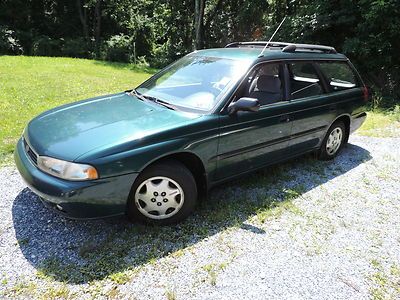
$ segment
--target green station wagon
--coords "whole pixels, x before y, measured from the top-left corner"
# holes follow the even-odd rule
[[[229,44],[224,48],[196,51],[185,56],[153,76],[135,89],[116,94],[89,99],[62,106],[43,113],[29,123],[16,147],[15,160],[19,171],[29,187],[47,204],[70,218],[93,218],[127,213],[131,219],[156,224],[170,224],[183,220],[193,211],[199,198],[215,185],[269,165],[313,151],[322,159],[333,159],[349,139],[349,134],[361,126],[366,117],[365,108],[369,97],[367,89],[349,60],[332,47],[274,42],[244,42]]]

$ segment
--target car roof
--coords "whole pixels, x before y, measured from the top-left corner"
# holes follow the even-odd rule
[[[261,52],[257,49],[251,48],[213,48],[215,49],[210,49],[198,50],[192,53],[194,55],[199,56],[210,57],[223,58],[237,60],[250,60],[252,61],[257,59],[258,55]]]
[[[210,57],[224,58],[229,59],[238,60],[255,61],[286,60],[295,60],[299,59],[306,60],[347,60],[347,57],[345,55],[338,53],[326,53],[318,51],[303,51],[287,52],[283,52],[281,48],[266,48],[261,57],[260,56],[263,47],[237,47],[233,48],[227,47],[229,48],[217,48],[194,51],[191,55]]]

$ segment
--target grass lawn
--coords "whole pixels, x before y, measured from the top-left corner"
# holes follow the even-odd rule
[[[40,113],[51,108],[67,103],[99,95],[123,91],[132,88],[149,77],[155,71],[148,69],[141,69],[131,65],[82,59],[42,57],[5,56],[0,56],[0,165],[12,162],[12,155],[15,145],[28,121]]]
[[[363,125],[357,132],[358,134],[366,136],[379,137],[399,137],[400,127],[400,107],[396,106],[394,110],[390,111],[386,111],[376,110],[368,112],[367,120]]]

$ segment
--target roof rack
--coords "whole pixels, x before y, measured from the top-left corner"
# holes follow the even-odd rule
[[[283,52],[309,52],[313,51],[325,53],[330,54],[336,54],[337,52],[335,48],[328,46],[319,45],[305,44],[299,44],[280,42],[275,42],[257,41],[252,42],[234,42],[226,45],[225,48],[249,48],[264,47],[268,44],[268,48],[281,48]]]

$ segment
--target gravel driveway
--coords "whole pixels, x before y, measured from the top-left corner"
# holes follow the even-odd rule
[[[11,167],[0,169],[0,298],[51,298],[202,299],[400,299],[400,149],[400,138],[376,138],[353,136],[349,144],[337,159],[331,162],[321,162],[307,156],[256,173],[246,178],[222,186],[212,191],[211,200],[201,206],[194,216],[182,224],[170,227],[156,228],[129,224],[125,218],[90,221],[68,221],[42,206],[37,197],[27,189],[16,170]]]

